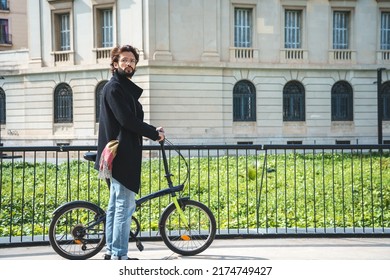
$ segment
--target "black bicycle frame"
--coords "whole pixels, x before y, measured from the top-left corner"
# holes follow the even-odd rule
[[[178,186],[166,188],[153,193],[147,195],[140,198],[136,200],[136,207],[138,207],[142,205],[145,202],[149,200],[169,194],[173,195],[177,192],[183,191],[184,185],[178,185]]]

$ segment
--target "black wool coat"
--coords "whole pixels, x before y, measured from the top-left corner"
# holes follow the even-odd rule
[[[100,156],[106,144],[111,140],[118,139],[119,143],[116,157],[113,162],[112,176],[126,187],[136,193],[139,192],[140,185],[142,154],[142,137],[144,136],[155,141],[159,139],[159,134],[155,127],[144,122],[144,114],[142,106],[139,100],[143,90],[130,80],[119,75],[115,72],[111,79],[106,84],[103,89],[100,110],[97,156],[95,164],[95,169],[99,170]]]

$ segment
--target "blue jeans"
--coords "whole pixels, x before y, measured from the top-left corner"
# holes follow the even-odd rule
[[[106,238],[107,254],[117,257],[126,257],[128,252],[128,245],[130,233],[131,218],[136,206],[135,199],[135,193],[124,186],[119,182],[113,178],[111,178],[110,196],[106,216]]]

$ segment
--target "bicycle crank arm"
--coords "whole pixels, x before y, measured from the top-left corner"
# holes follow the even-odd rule
[[[144,247],[142,243],[138,237],[131,231],[130,230],[130,235],[132,239],[134,239],[136,243],[136,247],[137,247],[139,251],[143,251],[144,249]]]

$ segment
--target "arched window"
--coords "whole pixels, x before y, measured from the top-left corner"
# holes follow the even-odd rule
[[[353,91],[352,86],[348,82],[344,81],[339,81],[334,84],[331,91],[331,117],[332,121],[353,121]]]
[[[95,90],[95,120],[97,124],[99,122],[100,112],[101,96],[102,98],[103,89],[105,85],[107,82],[107,80],[103,80],[105,81],[101,81],[97,86]]]
[[[4,90],[1,87],[0,90],[0,124],[5,124],[6,122],[6,98]]]
[[[283,121],[305,121],[305,90],[303,86],[300,82],[296,81],[290,81],[284,86],[283,93]]]
[[[73,95],[71,87],[67,84],[65,83],[61,83],[55,88],[54,97],[54,122],[57,123],[69,123],[73,122]]]
[[[256,89],[252,82],[245,80],[241,81],[237,82],[233,89],[233,121],[256,121]]]
[[[390,120],[390,81],[388,81],[382,84],[380,93],[381,93],[383,105],[383,118],[381,119],[388,121]]]

